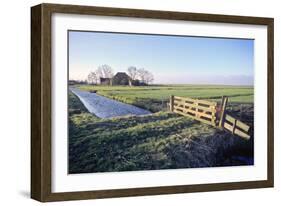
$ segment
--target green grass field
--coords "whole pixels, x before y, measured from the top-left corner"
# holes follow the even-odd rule
[[[79,86],[80,89],[88,90],[97,89],[99,94],[113,98],[122,98],[124,102],[139,103],[138,98],[144,99],[146,103],[154,104],[155,111],[152,115],[140,116],[127,116],[118,118],[104,119],[98,118],[89,112],[75,95],[69,92],[69,173],[111,172],[116,171],[128,171],[162,169],[189,168],[243,165],[250,164],[246,161],[242,160],[238,157],[246,157],[253,158],[253,141],[247,141],[218,129],[185,117],[163,110],[152,101],[161,100],[162,96],[167,99],[170,94],[182,96],[194,95],[191,97],[198,97],[207,96],[212,99],[217,95],[221,94],[217,87],[209,87],[210,94],[207,88],[187,86],[183,87],[135,87],[131,88],[127,87],[105,87]],[[235,88],[220,88],[224,95],[229,94],[247,102],[246,97],[252,95],[253,91],[251,88]],[[252,115],[253,111],[246,109],[251,112],[249,117],[247,113],[245,117],[252,119]],[[237,108],[233,108],[230,112],[236,113]],[[201,96],[195,93],[201,91]]]
[[[103,86],[81,85],[76,85],[79,89],[88,91],[93,90],[97,90],[97,93],[104,96],[120,101],[147,109],[153,112],[164,111],[167,107],[167,103],[170,96],[171,95],[203,99],[208,99],[214,101],[220,101],[222,95],[229,97],[229,103],[253,103],[254,95],[254,91],[253,87],[247,86],[222,86],[200,85],[161,85],[136,87],[122,86]]]

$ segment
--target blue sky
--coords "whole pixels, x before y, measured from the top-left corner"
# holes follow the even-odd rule
[[[95,70],[99,65],[108,64],[113,68],[115,73],[121,71],[126,71],[129,66],[134,66],[148,70],[154,75],[154,83],[165,84],[214,84],[237,85],[253,85],[254,77],[254,40],[238,39],[214,38],[179,36],[146,35],[134,34],[127,34],[96,32],[87,32],[69,31],[69,78],[82,80],[86,78],[88,73]]]

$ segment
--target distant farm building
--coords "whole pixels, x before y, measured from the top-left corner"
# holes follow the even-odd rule
[[[137,80],[133,80],[124,72],[118,72],[111,78],[100,78],[100,84],[103,85],[125,85],[134,86],[138,86],[147,85]]]
[[[102,78],[101,76],[100,80],[100,84],[103,85],[112,85],[112,79],[110,78]]]
[[[88,82],[84,81],[73,80],[69,80],[68,83],[70,85],[82,84],[86,84]]]
[[[114,77],[112,79],[112,85],[130,85],[131,79],[125,72],[120,72],[116,73]]]

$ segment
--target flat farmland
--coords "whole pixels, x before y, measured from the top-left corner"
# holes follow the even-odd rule
[[[172,95],[184,97],[188,97],[202,99],[207,99],[219,102],[221,99],[222,95],[229,97],[229,102],[236,104],[240,103],[244,104],[253,103],[254,99],[254,91],[253,87],[249,86],[233,86],[201,85],[164,85],[142,86],[137,87],[123,86],[106,86],[84,85],[77,85],[76,87],[82,90],[89,91],[96,90],[98,94],[120,101],[125,103],[132,104],[139,107],[149,110],[153,112],[164,111],[167,109],[167,102],[169,101],[169,97]]]
[[[120,171],[152,170],[161,169],[191,168],[244,165],[251,165],[253,161],[253,139],[247,141],[222,130],[217,129],[211,126],[177,114],[167,111],[160,111],[148,115],[138,116],[127,116],[112,118],[99,118],[88,111],[78,97],[70,91],[68,100],[69,128],[69,173],[113,172]],[[123,91],[123,94],[128,94],[127,90],[133,90],[137,93],[142,91],[141,88],[111,87],[81,87],[88,90],[94,89],[102,89],[97,92],[107,94],[114,88],[118,88]],[[253,121],[253,110],[246,108],[247,113],[243,113],[243,119]],[[239,108],[233,106],[232,110],[227,110],[231,115],[240,113]],[[149,95],[149,90],[147,90],[145,95]],[[150,101],[155,99],[147,98]]]

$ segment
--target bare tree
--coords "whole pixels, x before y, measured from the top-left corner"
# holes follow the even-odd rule
[[[97,76],[100,78],[100,77],[107,78],[112,78],[113,76],[113,69],[108,65],[104,64],[104,65],[99,66],[97,70],[96,71]]]
[[[148,71],[143,68],[142,68],[138,70],[137,71],[138,77],[141,81],[142,82],[146,84],[149,84],[153,82],[154,81],[154,77],[152,73]]]
[[[90,72],[87,78],[88,83],[91,84],[97,84],[98,78],[97,74],[94,72]]]
[[[138,72],[136,67],[132,66],[129,66],[131,67],[127,67],[129,68],[127,69],[129,77],[133,80],[135,80],[137,76],[137,74]]]
[[[154,79],[154,77],[152,73],[148,71],[146,71],[145,76],[145,81],[148,85],[149,84],[153,83]]]
[[[145,82],[145,76],[146,70],[143,68],[141,68],[137,70],[137,75],[141,82]]]

